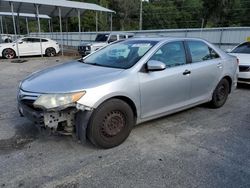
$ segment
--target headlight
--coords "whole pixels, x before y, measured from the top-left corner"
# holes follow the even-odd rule
[[[59,107],[66,107],[71,105],[78,101],[86,92],[84,91],[82,92],[73,93],[63,94],[46,94],[42,95],[34,102],[34,106],[37,107],[49,109],[51,109]]]

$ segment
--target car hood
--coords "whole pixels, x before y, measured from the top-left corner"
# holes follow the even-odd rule
[[[13,47],[17,44],[13,43],[1,43],[0,46],[0,48],[6,48]]]
[[[82,41],[81,46],[94,46],[94,47],[106,45],[108,43],[106,42],[83,42]]]
[[[41,93],[63,93],[79,91],[90,88],[97,87],[100,85],[110,82],[116,79],[119,74],[123,71],[123,69],[119,69],[103,67],[92,65],[82,63],[82,62],[75,61],[52,67],[32,74],[23,81],[21,85],[21,89],[28,92]]]
[[[230,55],[236,56],[239,60],[239,65],[250,65],[250,54],[246,54],[236,53],[230,53]]]

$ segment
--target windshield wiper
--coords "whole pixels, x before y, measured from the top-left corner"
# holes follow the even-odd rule
[[[85,63],[85,62],[82,58],[77,60],[80,62]]]
[[[106,67],[106,66],[101,64],[95,63],[86,62],[82,60],[81,62],[82,62],[89,65],[99,66]]]

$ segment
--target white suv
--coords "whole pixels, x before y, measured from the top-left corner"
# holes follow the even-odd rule
[[[11,43],[5,43],[0,44],[0,57],[5,57],[3,58],[11,59],[15,58],[18,54],[16,45],[18,44],[18,46],[19,56],[26,56],[41,55],[41,43],[42,45],[42,51],[43,55],[50,56],[54,56],[59,53],[60,49],[59,44],[55,41],[47,38],[31,37],[23,37],[18,39],[18,40]]]
[[[134,36],[134,34],[133,33],[117,32],[113,32],[111,33],[103,33],[97,34],[97,35],[94,42],[90,43],[91,42],[85,42],[81,43],[79,47],[78,46],[78,51],[80,55],[85,56],[107,45],[110,43],[120,40],[122,40],[130,38]]]

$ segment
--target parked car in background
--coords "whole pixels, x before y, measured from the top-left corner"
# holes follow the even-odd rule
[[[110,43],[120,40],[122,40],[130,38],[134,36],[135,35],[131,33],[117,32],[114,32],[110,33],[103,33],[97,34],[97,35],[94,42],[84,42],[79,45],[78,50],[78,51],[81,56],[85,56],[107,45]]]
[[[7,43],[12,42],[12,38],[11,35],[3,34],[1,34],[0,37],[1,37],[0,40],[1,43]]]
[[[23,37],[18,39],[18,40],[11,43],[4,43],[0,44],[0,57],[3,57],[8,59],[12,59],[18,56],[18,52],[19,50],[19,55],[22,56],[26,56],[41,55],[41,50],[43,55],[50,56],[54,56],[59,53],[60,49],[59,44],[55,41],[47,38],[31,37]],[[18,45],[18,51],[17,50],[17,43]],[[42,45],[42,51],[41,48],[41,43]]]
[[[250,84],[250,42],[244,42],[232,49],[229,54],[233,55],[237,57],[239,61],[239,72],[238,81],[239,83],[243,83]]]
[[[237,58],[227,54],[213,45],[201,39],[175,38],[156,38],[138,39],[134,38],[111,44],[79,60],[60,65],[32,74],[20,83],[18,94],[18,107],[21,114],[38,123],[42,126],[68,134],[73,134],[75,129],[78,138],[83,142],[86,136],[94,144],[103,148],[110,148],[121,144],[129,135],[133,126],[137,124],[173,113],[204,103],[209,102],[212,107],[218,108],[224,105],[229,94],[237,86]]]

